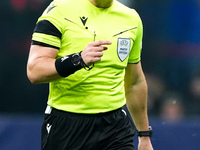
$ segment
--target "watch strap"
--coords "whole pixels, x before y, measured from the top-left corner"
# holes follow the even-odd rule
[[[145,136],[152,137],[153,133],[152,127],[150,126],[149,125],[149,130],[147,131],[138,131],[137,129],[137,136],[142,137],[144,136],[145,138]]]
[[[87,65],[83,60],[81,55],[82,51],[79,53],[80,57],[80,61],[81,65],[84,69],[88,71],[92,69],[94,67],[94,63],[90,66]]]

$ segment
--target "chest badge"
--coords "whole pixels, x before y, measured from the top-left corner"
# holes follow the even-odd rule
[[[130,52],[131,40],[128,38],[118,38],[117,51],[119,59],[123,62],[128,56]]]

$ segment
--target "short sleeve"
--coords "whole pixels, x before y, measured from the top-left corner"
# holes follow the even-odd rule
[[[58,49],[60,49],[61,44],[62,30],[63,26],[62,25],[62,21],[63,17],[59,10],[61,9],[61,6],[56,3],[56,1],[53,1],[46,9],[38,20],[33,33],[32,38],[32,42],[33,46],[34,44],[43,46],[52,47]]]
[[[134,42],[133,40],[133,45],[129,55],[129,58],[128,63],[138,63],[141,59],[142,42],[143,34],[143,27],[141,18],[140,18],[138,14],[138,18],[137,21],[138,19],[137,29],[135,34],[136,36]]]

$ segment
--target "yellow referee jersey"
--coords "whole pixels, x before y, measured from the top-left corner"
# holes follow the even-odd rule
[[[54,0],[47,8],[38,20],[32,39],[33,43],[56,48],[59,52],[58,53],[57,58],[61,57],[84,50],[88,43],[99,40],[108,40],[112,41],[112,45],[109,45],[107,50],[103,52],[104,54],[100,62],[95,63],[94,68],[89,71],[82,69],[69,76],[50,83],[50,90],[48,104],[53,107],[62,110],[77,113],[82,113],[91,114],[111,111],[123,106],[125,103],[124,79],[125,69],[128,63],[136,63],[140,61],[141,50],[143,30],[141,19],[135,10],[127,7],[115,0],[111,7],[107,8],[97,8],[87,0]]]

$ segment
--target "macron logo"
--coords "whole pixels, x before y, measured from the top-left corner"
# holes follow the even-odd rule
[[[85,26],[86,23],[88,18],[87,18],[83,16],[84,17],[80,17],[81,20],[84,26]]]
[[[49,134],[51,129],[52,125],[51,125],[48,123],[46,127],[48,134]]]

